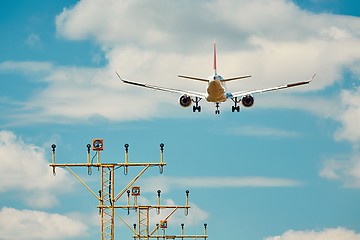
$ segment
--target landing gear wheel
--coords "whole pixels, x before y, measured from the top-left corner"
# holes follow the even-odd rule
[[[236,112],[235,111],[239,112],[240,110],[240,106],[232,106],[232,112]]]
[[[197,112],[195,111],[201,112],[201,106],[193,106],[193,112]]]
[[[220,114],[219,105],[219,103],[216,103],[216,107],[215,114]]]
[[[193,112],[197,112],[195,111],[201,112],[201,106],[198,105],[199,101],[200,103],[201,98],[197,97],[196,96],[195,100],[192,101],[195,102],[195,106],[193,106]]]
[[[240,100],[239,102],[236,96],[235,98],[232,98],[233,102],[234,102],[234,106],[232,106],[232,112],[236,112],[235,111],[239,112],[240,110],[240,106],[238,106],[238,103],[242,101]]]

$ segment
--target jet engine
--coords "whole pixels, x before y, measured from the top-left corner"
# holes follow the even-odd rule
[[[254,97],[250,95],[245,95],[247,96],[242,97],[241,101],[243,106],[248,108],[253,106],[254,104]]]
[[[182,107],[187,107],[191,106],[192,102],[192,101],[191,97],[185,94],[183,95],[179,98],[179,102]]]

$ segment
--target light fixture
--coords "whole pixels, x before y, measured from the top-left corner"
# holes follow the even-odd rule
[[[160,228],[167,228],[167,220],[161,220],[160,223]]]
[[[132,196],[139,196],[140,194],[140,187],[139,186],[136,186],[132,187],[132,188],[131,192]]]
[[[102,139],[93,139],[92,142],[92,149],[95,151],[102,151],[103,149],[104,144],[104,140]]]

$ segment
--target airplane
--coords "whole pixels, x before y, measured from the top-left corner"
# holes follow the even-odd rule
[[[203,98],[208,102],[216,103],[215,104],[216,109],[214,114],[220,114],[220,103],[225,102],[230,99],[233,101],[232,112],[240,111],[239,103],[241,103],[244,107],[249,108],[254,105],[254,99],[253,94],[268,92],[309,84],[314,78],[316,74],[309,80],[287,84],[275,87],[254,90],[246,91],[240,91],[231,93],[226,90],[226,82],[242,79],[249,78],[252,76],[250,75],[241,76],[229,78],[224,78],[217,73],[216,56],[216,44],[214,41],[213,58],[213,64],[214,74],[206,79],[195,77],[182,75],[178,75],[178,77],[192,80],[206,82],[207,86],[206,93],[202,93],[191,91],[170,88],[158,86],[136,82],[125,80],[115,71],[118,77],[123,83],[146,88],[168,92],[181,94],[179,100],[179,104],[183,107],[190,107],[194,102],[193,112],[201,112],[201,107],[199,103]]]

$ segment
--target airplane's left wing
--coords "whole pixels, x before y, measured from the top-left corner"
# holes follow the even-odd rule
[[[258,93],[262,93],[266,92],[279,90],[289,88],[303,85],[308,84],[313,80],[316,75],[315,73],[312,78],[310,80],[299,82],[288,84],[280,86],[268,88],[260,89],[257,90],[243,91],[232,93],[232,96],[235,97],[244,96]]]
[[[205,94],[191,91],[177,89],[169,88],[158,86],[141,83],[130,81],[123,79],[116,71],[116,73],[119,78],[123,83],[141,87],[167,92],[174,93],[184,94],[195,97],[204,98],[205,98]]]

